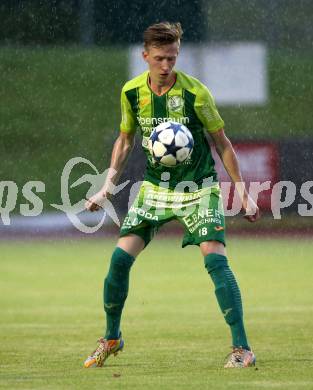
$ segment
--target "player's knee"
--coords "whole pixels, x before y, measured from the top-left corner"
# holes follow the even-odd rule
[[[211,253],[204,257],[205,268],[207,269],[208,273],[210,273],[215,270],[221,268],[228,267],[227,257],[216,253]]]
[[[110,271],[117,270],[117,269],[121,271],[125,270],[125,271],[129,270],[134,262],[135,258],[122,249],[118,247],[116,247],[112,255],[110,267]]]

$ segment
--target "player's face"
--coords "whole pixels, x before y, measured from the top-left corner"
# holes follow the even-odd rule
[[[173,68],[175,65],[179,50],[179,42],[174,43],[170,44],[159,47],[151,46],[143,52],[143,56],[144,60],[148,63],[149,67],[150,77],[153,82],[160,85],[165,85],[171,82],[173,77]]]

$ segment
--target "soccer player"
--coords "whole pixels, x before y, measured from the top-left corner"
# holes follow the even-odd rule
[[[152,25],[144,32],[144,42],[143,59],[148,65],[148,70],[125,84],[121,93],[121,105],[122,117],[119,136],[114,144],[110,167],[116,171],[115,176],[108,178],[100,191],[86,201],[86,209],[92,211],[98,210],[109,195],[109,186],[117,183],[133,146],[136,129],[140,128],[142,135],[142,146],[147,156],[147,164],[144,181],[135,200],[126,217],[120,231],[120,237],[112,256],[108,273],[104,281],[103,299],[106,316],[106,330],[96,349],[84,362],[84,367],[102,366],[108,357],[121,351],[124,345],[120,328],[121,315],[128,292],[130,269],[136,258],[149,243],[160,226],[176,217],[186,228],[182,246],[198,245],[204,260],[204,265],[215,286],[215,292],[218,303],[231,332],[233,349],[224,367],[247,367],[255,364],[255,356],[248,343],[244,325],[240,291],[235,278],[228,264],[225,246],[224,227],[224,217],[221,206],[221,196],[209,143],[206,138],[206,133],[210,136],[223,163],[233,183],[242,183],[242,178],[236,156],[231,143],[224,133],[224,123],[218,112],[210,92],[200,81],[174,68],[179,51],[182,30],[179,23],[164,22]],[[194,148],[190,158],[176,167],[167,168],[154,162],[148,148],[148,140],[153,128],[160,123],[169,120],[179,122],[187,126],[192,133],[194,140]],[[252,223],[260,217],[258,207],[249,196],[243,185],[238,185],[245,217]],[[195,190],[175,191],[176,186],[183,181],[192,182],[199,188]],[[174,208],[177,197],[182,199],[180,213]],[[158,205],[162,204],[163,209],[165,201],[165,213],[158,209]],[[149,194],[149,206],[147,202],[147,194]]]

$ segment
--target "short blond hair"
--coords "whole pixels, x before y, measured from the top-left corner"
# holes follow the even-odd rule
[[[147,28],[144,32],[143,37],[144,43],[144,47],[146,50],[150,46],[160,47],[161,46],[177,42],[180,43],[180,41],[183,31],[180,23],[161,22],[152,25]]]

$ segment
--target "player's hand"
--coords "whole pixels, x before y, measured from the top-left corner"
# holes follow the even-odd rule
[[[105,202],[106,198],[105,194],[101,191],[99,191],[99,192],[92,196],[91,198],[86,200],[85,204],[85,208],[91,212],[99,210]]]
[[[248,196],[243,200],[243,204],[242,209],[245,214],[244,217],[246,219],[250,222],[254,222],[258,219],[260,218],[260,211],[257,205],[254,201],[250,196]]]

